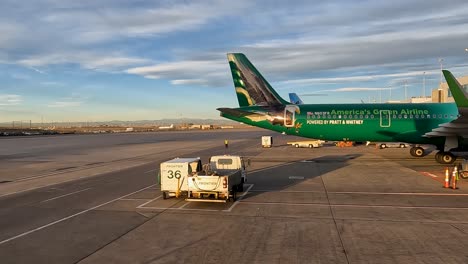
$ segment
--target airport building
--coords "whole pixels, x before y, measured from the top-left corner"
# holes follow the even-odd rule
[[[442,82],[437,89],[432,90],[432,102],[436,103],[445,102],[454,102],[454,100],[449,91],[448,86],[446,82]],[[468,76],[464,76],[464,77],[457,78],[458,82],[462,85],[465,90],[468,89]]]

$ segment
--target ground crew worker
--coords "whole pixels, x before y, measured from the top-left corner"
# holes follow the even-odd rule
[[[225,148],[227,149],[228,147],[228,141],[226,138],[224,141]]]

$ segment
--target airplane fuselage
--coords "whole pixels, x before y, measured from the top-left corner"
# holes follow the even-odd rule
[[[445,139],[438,137],[424,137],[424,134],[439,126],[439,124],[446,123],[456,119],[458,114],[456,103],[425,103],[423,104],[337,104],[287,105],[280,109],[275,110],[260,106],[242,107],[237,109],[248,112],[267,113],[270,118],[263,120],[256,120],[247,116],[233,116],[222,112],[222,116],[237,121],[287,134],[310,138],[337,141],[345,140],[354,141],[376,141],[383,142],[398,141],[416,144],[426,144],[443,145]]]

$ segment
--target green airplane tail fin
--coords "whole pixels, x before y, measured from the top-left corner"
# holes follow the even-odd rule
[[[287,104],[289,103],[282,98],[281,98],[266,80],[247,58],[243,53],[229,53],[227,55],[233,79],[239,104],[240,107],[249,106],[275,106]]]
[[[452,94],[457,105],[457,107],[468,107],[468,93],[464,90],[462,86],[456,79],[451,72],[447,70],[443,70],[443,73],[446,80],[449,88]]]

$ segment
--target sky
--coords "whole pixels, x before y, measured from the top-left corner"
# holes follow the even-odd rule
[[[30,1],[2,0],[0,4],[0,122],[24,121],[41,122],[99,121],[120,120],[151,120],[169,118],[220,118],[216,107],[238,107],[226,55],[230,52],[243,52],[283,98],[288,99],[288,93],[295,92],[307,103],[347,103],[376,102],[428,95],[440,82],[440,68],[449,69],[458,77],[468,75],[468,4],[465,0],[431,0],[351,1],[338,0],[322,1],[277,1],[273,0],[199,1],[159,0],[153,1],[93,0],[40,0]]]

